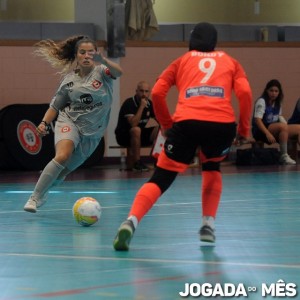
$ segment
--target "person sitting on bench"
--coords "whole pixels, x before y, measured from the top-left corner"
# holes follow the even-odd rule
[[[140,81],[137,85],[135,96],[129,98],[124,101],[120,109],[117,126],[115,132],[117,142],[120,146],[127,147],[129,151],[127,155],[128,158],[127,163],[127,169],[137,171],[149,171],[149,168],[140,160],[140,154],[141,146],[151,146],[156,138],[159,126],[147,126],[150,120],[151,119],[155,119],[152,102],[149,98],[150,92],[150,85],[145,81]]]
[[[270,145],[275,143],[279,143],[280,147],[280,156],[279,163],[286,165],[294,165],[297,163],[287,154],[287,143],[289,136],[289,129],[286,121],[282,115],[282,107],[283,93],[281,84],[277,79],[272,79],[267,83],[265,88],[261,96],[257,99],[255,103],[252,124],[252,130],[253,138],[257,141],[262,141]]]

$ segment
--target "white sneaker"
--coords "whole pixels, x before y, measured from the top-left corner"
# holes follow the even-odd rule
[[[47,193],[42,197],[43,198],[39,200],[35,200],[37,204],[37,208],[41,207],[42,206],[46,203],[47,199],[47,195],[48,197]]]
[[[296,163],[296,161],[291,158],[288,154],[283,154],[281,155],[279,160],[280,164],[287,165],[295,165]]]
[[[37,209],[37,205],[38,201],[32,196],[30,196],[29,200],[27,202],[24,207],[24,210],[28,212],[35,213],[36,213]]]

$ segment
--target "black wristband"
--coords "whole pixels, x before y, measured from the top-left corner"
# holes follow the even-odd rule
[[[49,131],[51,127],[50,124],[49,125],[46,121],[42,120],[40,123],[40,124],[44,124],[45,128],[46,126],[46,131]]]

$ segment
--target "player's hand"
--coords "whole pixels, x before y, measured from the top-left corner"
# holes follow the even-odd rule
[[[107,63],[106,59],[103,54],[99,51],[96,52],[96,51],[92,53],[92,59],[96,62],[98,62],[102,64],[106,64]]]
[[[50,133],[50,128],[48,127],[51,127],[44,122],[41,122],[36,128],[37,134],[41,137],[43,137]]]
[[[141,98],[140,105],[140,107],[144,108],[148,106],[148,103],[147,98]]]
[[[246,144],[252,144],[256,141],[253,138],[249,137],[244,137],[240,135],[237,135],[235,139],[234,140],[233,144],[236,146],[240,146]]]
[[[266,137],[268,141],[268,142],[272,144],[277,142],[275,137],[269,132],[266,134]]]

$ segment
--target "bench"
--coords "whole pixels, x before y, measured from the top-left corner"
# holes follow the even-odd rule
[[[129,154],[129,148],[128,148],[125,146],[116,145],[112,145],[108,147],[110,148],[108,149],[119,149],[121,150],[120,165],[120,171],[124,171],[124,170],[128,169],[128,166],[131,166],[133,163],[131,158]],[[141,149],[152,149],[153,146],[151,145],[149,146],[141,146]]]
[[[255,159],[256,155],[251,157],[249,150],[252,148],[252,155],[255,153],[258,154],[258,161],[266,161],[266,164],[270,164],[271,161],[276,158],[276,155],[270,150],[275,148],[278,152],[278,144],[274,144],[270,145],[267,144],[263,141],[257,141],[251,138],[247,143],[243,143],[237,146],[233,144],[232,148],[229,154],[229,160],[234,161],[239,165],[247,165],[248,160],[249,161],[248,165],[252,165],[254,163],[252,160],[256,161]],[[298,142],[297,138],[289,138],[287,145],[287,151],[291,158],[298,164],[299,160],[298,147]],[[264,148],[270,148],[269,156],[264,156],[261,152],[253,151],[256,149],[262,149]],[[238,149],[241,151],[237,154]],[[244,150],[246,152],[241,152]],[[250,145],[250,149],[249,148]]]
[[[287,149],[288,147],[288,153],[292,159],[296,161],[297,164],[298,162],[298,142],[297,138],[292,138],[288,140]],[[264,142],[262,141],[254,141],[252,144],[252,148],[264,148]]]

